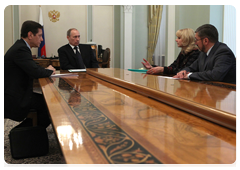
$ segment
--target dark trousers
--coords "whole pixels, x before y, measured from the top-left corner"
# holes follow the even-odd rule
[[[30,109],[34,109],[37,113],[37,125],[40,126],[47,128],[51,122],[49,116],[48,110],[43,96],[42,94],[34,93],[33,91],[32,98],[30,108]],[[27,118],[17,126],[15,128],[22,127],[32,126],[32,120],[29,118]]]

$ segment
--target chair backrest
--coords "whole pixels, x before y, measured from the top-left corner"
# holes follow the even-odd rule
[[[109,68],[110,56],[110,49],[108,48],[107,47],[105,51],[104,49],[102,60],[102,68]]]
[[[236,59],[237,65],[238,63],[238,55],[237,53]]]

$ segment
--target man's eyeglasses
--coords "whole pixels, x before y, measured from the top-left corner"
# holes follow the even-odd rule
[[[204,39],[205,38],[201,38],[199,39],[195,38],[195,42],[199,41],[200,40]]]

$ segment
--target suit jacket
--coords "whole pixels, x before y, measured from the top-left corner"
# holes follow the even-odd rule
[[[33,79],[36,78],[48,77],[52,74],[53,70],[48,70],[36,64],[34,60],[32,59],[32,55],[31,51],[26,44],[23,39],[21,39],[16,41],[14,45],[7,51],[4,57],[4,117],[17,121],[22,121],[27,115],[29,111],[33,90]]]
[[[226,44],[220,42],[216,42],[212,48],[208,57],[204,52],[201,52],[197,60],[188,67],[182,70],[185,70],[193,73],[188,77],[191,79],[207,81],[217,81],[236,84],[236,61],[235,57],[233,53]]]
[[[61,69],[64,70],[73,69],[77,69],[77,60],[76,55],[73,50],[69,44],[66,44],[58,49],[59,58],[60,64]],[[90,45],[84,44],[79,44],[79,47],[84,64],[85,64],[86,68],[99,68],[98,61],[97,61],[95,56],[92,50]]]

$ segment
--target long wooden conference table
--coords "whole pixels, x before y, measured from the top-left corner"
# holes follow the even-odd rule
[[[38,79],[47,104],[54,129],[64,157],[67,164],[184,164],[231,164],[235,162],[236,158],[236,86],[231,84],[212,82],[199,82],[187,80],[178,80],[163,76],[148,75],[141,73],[115,68],[100,68],[96,69],[89,69],[85,72],[75,73],[79,76],[72,76]],[[57,73],[68,73],[68,71],[57,71]]]

